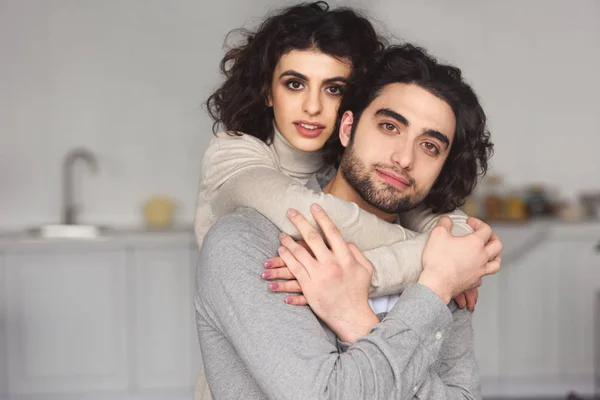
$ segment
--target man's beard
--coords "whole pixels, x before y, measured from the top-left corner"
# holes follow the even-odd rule
[[[369,204],[387,213],[394,214],[402,213],[411,210],[420,204],[426,195],[415,191],[404,193],[399,189],[390,184],[384,183],[379,184],[373,180],[376,168],[392,171],[399,175],[406,176],[402,172],[398,172],[397,168],[381,163],[372,164],[369,169],[356,155],[353,150],[353,145],[352,141],[344,153],[339,167],[344,178],[353,189]],[[409,185],[404,191],[410,191],[415,185],[414,179],[409,178]]]

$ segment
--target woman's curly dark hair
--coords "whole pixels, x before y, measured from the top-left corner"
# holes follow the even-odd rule
[[[338,112],[340,117],[347,110],[353,111],[355,128],[362,113],[380,93],[386,85],[394,83],[409,83],[418,85],[449,104],[453,111],[456,119],[456,128],[454,140],[448,157],[433,187],[424,200],[424,204],[436,213],[447,213],[463,205],[466,199],[476,187],[478,179],[486,174],[488,166],[488,160],[493,154],[493,146],[486,124],[486,116],[475,92],[463,79],[461,70],[453,66],[441,64],[423,49],[410,44],[404,44],[390,47],[379,54],[377,66],[364,76],[348,85]],[[334,134],[325,145],[325,160],[338,167],[344,150],[338,136]],[[339,117],[334,132],[339,132]]]
[[[352,63],[353,71],[363,72],[372,67],[373,54],[382,50],[385,45],[384,39],[379,36],[369,21],[354,10],[347,8],[339,8],[329,11],[329,5],[323,1],[312,3],[304,3],[286,8],[268,18],[253,32],[242,29],[231,31],[241,33],[244,38],[242,44],[229,50],[220,63],[220,69],[226,80],[208,99],[206,103],[209,114],[213,120],[213,134],[222,129],[232,134],[249,134],[269,144],[274,135],[273,124],[273,110],[266,105],[274,71],[281,56],[292,50],[302,50],[317,49],[324,53],[340,59],[347,59]]]

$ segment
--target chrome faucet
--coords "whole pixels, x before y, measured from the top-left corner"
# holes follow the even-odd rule
[[[76,223],[77,207],[74,200],[73,179],[73,171],[75,163],[79,158],[88,164],[89,169],[94,173],[97,171],[97,161],[94,155],[88,150],[81,148],[77,148],[68,152],[64,159],[62,172],[63,176],[63,199],[62,220],[62,224],[69,225],[75,225]]]

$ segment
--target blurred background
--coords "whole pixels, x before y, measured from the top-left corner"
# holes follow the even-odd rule
[[[202,102],[221,80],[218,69],[227,32],[241,26],[252,28],[271,10],[295,2],[263,0],[209,2],[198,0],[0,0],[0,369],[0,399],[77,398],[190,398],[200,363],[191,302],[197,248],[191,233],[201,158],[213,132]],[[348,5],[363,10],[383,33],[424,46],[440,59],[458,65],[483,101],[496,149],[488,176],[465,206],[465,212],[490,222],[505,244],[502,272],[484,281],[474,317],[477,356],[486,398],[564,398],[571,392],[591,398],[600,387],[600,103],[600,4],[597,0],[441,1],[330,1],[331,6]]]

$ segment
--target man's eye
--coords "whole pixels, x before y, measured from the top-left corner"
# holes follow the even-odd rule
[[[302,88],[303,88],[303,84],[300,82],[292,80],[292,81],[287,82],[288,89],[289,88],[293,90],[298,90]]]
[[[387,131],[392,132],[397,132],[397,130],[395,126],[394,125],[390,123],[385,122],[381,124],[382,128]]]
[[[437,155],[437,154],[441,153],[440,152],[436,145],[432,143],[428,142],[424,142],[423,145],[427,151],[428,151]]]

